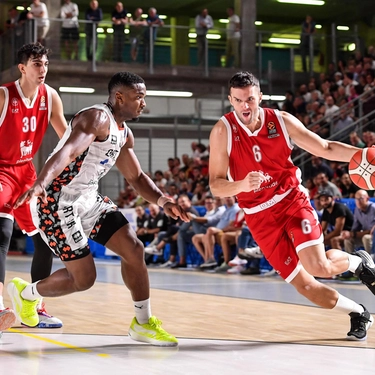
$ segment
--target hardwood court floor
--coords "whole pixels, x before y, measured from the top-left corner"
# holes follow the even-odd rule
[[[349,318],[345,314],[324,310],[313,306],[295,292],[293,288],[278,277],[262,278],[258,276],[222,275],[182,271],[150,269],[152,312],[163,321],[163,327],[179,338],[179,347],[170,349],[153,347],[135,342],[127,337],[127,330],[134,313],[129,292],[121,283],[119,264],[115,262],[97,262],[98,281],[90,290],[68,296],[46,300],[48,311],[64,321],[64,328],[52,330],[24,328],[18,325],[5,332],[0,342],[0,369],[7,368],[6,374],[52,374],[78,373],[103,374],[109,371],[113,374],[122,373],[171,374],[259,374],[366,374],[375,367],[375,327],[369,331],[368,339],[363,342],[351,342],[344,339],[349,328]],[[330,284],[342,293],[364,304],[371,312],[375,314],[375,297],[363,285]],[[16,275],[29,280],[28,268],[29,260],[12,258],[8,261],[7,282]],[[5,302],[9,303],[8,295],[4,293]],[[58,261],[54,266],[60,268]]]

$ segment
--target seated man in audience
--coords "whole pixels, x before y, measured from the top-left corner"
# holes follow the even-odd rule
[[[196,234],[205,234],[208,227],[215,226],[217,225],[226,209],[223,205],[223,200],[219,198],[214,199],[211,195],[207,195],[205,199],[205,204],[206,212],[204,216],[198,216],[194,214],[189,212],[188,215],[190,219],[190,226],[185,226],[179,230],[177,240],[178,253],[180,258],[184,259],[186,256],[186,248],[188,244],[192,244],[192,237]]]
[[[237,213],[234,221],[227,227],[228,231],[225,231],[221,236],[220,240],[220,244],[222,248],[224,261],[220,265],[213,270],[217,273],[226,273],[230,268],[229,263],[232,258],[232,247],[237,244],[238,239],[242,232],[242,228],[245,221],[244,211],[241,208]]]
[[[143,206],[137,206],[136,205],[135,210],[137,216],[136,223],[136,232],[137,238],[141,240],[141,241],[146,247],[146,244],[150,242],[154,239],[154,235],[148,232],[146,228],[148,224],[149,219],[149,215],[145,212],[145,210]]]
[[[323,207],[323,211],[321,224],[324,237],[324,243],[326,247],[335,248],[338,239],[343,231],[350,231],[352,227],[353,223],[353,215],[349,207],[342,203],[335,202],[332,195],[331,191],[323,191],[319,193],[319,201]]]
[[[195,247],[204,259],[204,263],[199,267],[204,268],[210,268],[214,266],[217,266],[217,262],[214,257],[214,247],[217,242],[220,246],[220,238],[224,233],[232,228],[231,223],[233,223],[235,219],[237,213],[240,209],[235,201],[235,197],[228,197],[224,199],[226,204],[226,209],[224,213],[216,227],[208,227],[206,234],[197,234],[193,236],[192,240]]]
[[[330,181],[325,173],[322,172],[317,174],[315,180],[318,187],[318,194],[319,196],[322,191],[329,192],[333,198],[337,199],[341,199],[342,195],[339,189],[334,183]]]
[[[343,199],[344,198],[354,198],[354,197],[356,193],[359,189],[359,187],[353,183],[348,173],[344,173],[340,178],[339,188],[341,189]]]
[[[344,245],[344,250],[349,253],[354,253],[356,248],[362,247],[369,253],[371,253],[372,241],[371,230],[375,225],[375,203],[370,201],[367,191],[363,190],[358,190],[355,194],[355,201],[356,207],[354,211],[354,220],[351,229],[342,231],[341,236],[332,239],[332,243],[336,249],[342,248],[342,242]]]
[[[187,268],[186,257],[184,256],[179,256],[179,263],[177,260],[178,249],[177,248],[177,240],[178,234],[180,230],[184,231],[190,227],[190,222],[185,222],[177,220],[175,227],[171,229],[174,232],[166,239],[165,239],[158,244],[157,247],[164,246],[168,242],[170,245],[170,255],[169,260],[159,267],[166,268]],[[185,212],[199,216],[198,212],[192,205],[190,200],[188,196],[183,194],[178,199],[178,203],[182,208]]]
[[[149,264],[152,260],[154,255],[161,255],[156,252],[152,252],[146,251],[148,249],[153,248],[153,244],[157,241],[159,233],[167,231],[168,223],[168,218],[160,208],[157,204],[149,204],[149,210],[150,214],[147,221],[145,222],[144,227],[139,230],[137,234],[144,235],[150,235],[149,239],[151,240],[151,244],[147,245],[149,246],[145,248],[145,257],[146,264]]]

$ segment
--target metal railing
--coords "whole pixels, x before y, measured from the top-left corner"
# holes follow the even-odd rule
[[[221,68],[227,66],[226,59],[226,28],[215,28],[209,32],[208,37],[218,39],[206,39],[204,65],[199,65],[197,53],[197,41],[192,34],[195,29],[188,26],[172,25],[166,25],[157,29],[157,38],[153,28],[145,27],[139,53],[136,62],[147,65],[150,74],[154,74],[155,66],[170,65],[182,65],[200,68],[205,76],[210,76],[212,69]],[[274,31],[257,31],[256,46],[245,47],[254,49],[254,63],[259,79],[265,81],[275,80],[275,74],[280,73],[285,77],[286,71],[290,76],[290,81],[295,83],[295,73],[302,71],[301,46],[293,46],[281,49],[269,42],[271,37],[282,36]],[[122,48],[122,62],[132,62],[130,55],[130,30],[128,24],[124,30],[126,37],[124,45],[120,46],[114,45],[114,30],[110,21],[102,21],[97,24],[84,20],[79,20],[79,30],[80,38],[78,42],[79,50],[78,61],[87,61],[86,48],[90,47],[93,52],[91,69],[94,73],[97,69],[97,63],[114,61],[113,49]],[[349,56],[350,52],[348,48],[349,44],[361,45],[358,33],[338,33],[333,24],[331,34],[316,34],[310,40],[308,51],[308,74],[322,71],[329,61],[335,62]],[[26,30],[20,37],[18,28],[9,30],[0,36],[0,72],[14,65],[15,53],[20,45],[36,40],[36,26],[34,20],[28,20],[23,26]],[[50,18],[50,27],[46,39],[46,46],[54,50],[54,58],[67,59],[66,52],[61,37],[61,19]],[[85,25],[92,24],[92,35],[91,46],[86,46]],[[288,33],[295,41],[300,39],[299,33]],[[244,34],[241,39],[246,40],[248,35]],[[180,40],[178,46],[176,40]]]

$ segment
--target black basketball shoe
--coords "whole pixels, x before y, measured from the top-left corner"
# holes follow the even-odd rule
[[[372,258],[366,251],[362,250],[358,250],[355,254],[361,257],[362,258],[362,262],[358,267],[355,272],[355,275],[360,279],[363,284],[367,286],[374,295],[375,295],[375,266],[374,262]]]
[[[360,305],[364,308],[364,312],[360,314],[353,312],[349,314],[351,321],[351,325],[350,330],[347,334],[347,340],[354,340],[358,341],[365,340],[367,336],[367,330],[372,326],[374,319],[372,316],[363,305]]]

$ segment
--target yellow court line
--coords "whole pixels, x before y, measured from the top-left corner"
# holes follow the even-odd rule
[[[15,333],[18,333],[22,335],[42,341],[49,343],[66,348],[68,348],[80,352],[85,353],[89,353],[93,351],[88,349],[83,348],[73,345],[55,340],[43,337],[35,334],[27,333],[17,329],[11,328],[10,327],[7,331]],[[110,355],[103,353],[99,353],[98,356],[103,357],[109,357]]]

